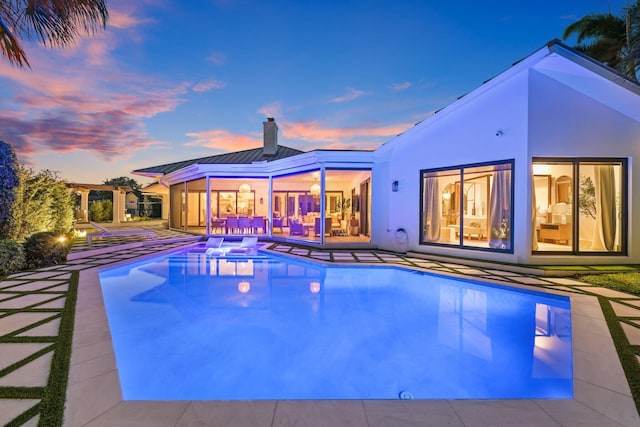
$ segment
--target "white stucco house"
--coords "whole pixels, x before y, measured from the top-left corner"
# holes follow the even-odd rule
[[[265,147],[137,170],[132,173],[153,177],[169,191],[169,217],[170,227],[209,234],[265,234],[274,239],[293,240],[322,246],[365,245],[388,249],[525,264],[581,264],[640,263],[640,241],[632,236],[633,224],[640,224],[640,187],[632,185],[634,175],[640,177],[640,86],[615,71],[554,40],[469,93],[373,151],[312,151],[307,153],[277,145],[277,126],[272,118],[265,122]]]

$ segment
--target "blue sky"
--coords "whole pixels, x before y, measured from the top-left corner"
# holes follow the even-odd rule
[[[302,150],[321,149],[374,149],[510,66],[554,38],[560,38],[565,27],[588,13],[612,11],[617,14],[627,1],[582,0],[523,2],[505,1],[302,1],[198,0],[183,2],[166,0],[108,1],[110,18],[106,31],[83,39],[68,49],[47,49],[31,43],[26,46],[32,70],[19,70],[0,59],[0,138],[14,147],[20,161],[36,170],[57,170],[62,178],[71,182],[97,183],[119,176],[129,176],[132,169],[261,146],[263,119],[274,116],[280,128],[279,143]],[[149,180],[132,176],[143,184]]]

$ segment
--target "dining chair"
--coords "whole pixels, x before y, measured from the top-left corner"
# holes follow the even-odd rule
[[[258,233],[258,229],[262,229],[262,231],[265,235],[267,233],[266,228],[266,222],[264,216],[254,216],[252,222],[253,233]]]
[[[238,218],[234,216],[230,216],[226,218],[226,230],[227,234],[231,232],[232,233],[234,233],[238,228],[239,227]]]
[[[238,220],[238,223],[239,233],[245,234],[248,231],[246,230],[251,231],[252,226],[252,222],[250,218],[246,216],[240,216]]]

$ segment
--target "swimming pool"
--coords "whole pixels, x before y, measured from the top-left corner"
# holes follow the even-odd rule
[[[570,305],[569,298],[506,288],[389,267],[365,267],[325,266],[277,255],[209,257],[194,249],[99,272],[113,342],[124,400],[243,400],[266,399],[483,399],[572,398],[573,394]]]

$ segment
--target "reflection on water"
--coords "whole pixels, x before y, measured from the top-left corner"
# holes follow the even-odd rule
[[[288,399],[397,398],[404,390],[419,398],[572,398],[571,326],[569,300],[401,270],[394,268],[329,267],[273,256],[208,257],[195,251],[101,272],[101,280],[125,399]]]

